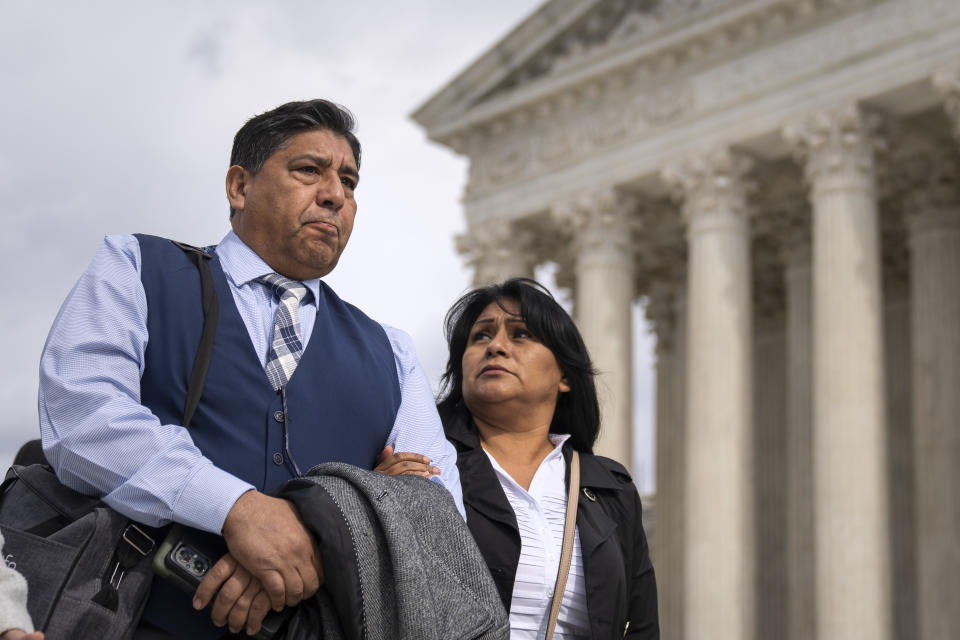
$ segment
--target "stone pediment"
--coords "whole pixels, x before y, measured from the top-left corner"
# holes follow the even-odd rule
[[[548,42],[534,55],[484,96],[492,96],[541,77],[564,72],[596,60],[625,46],[635,46],[637,42],[658,37],[678,26],[702,20],[706,14],[724,5],[732,4],[734,0],[607,0],[596,5]]]
[[[459,149],[457,134],[482,122],[489,122],[587,84],[608,81],[630,84],[637,76],[656,85],[656,77],[676,79],[683,67],[701,65],[730,56],[818,21],[825,14],[842,12],[882,0],[552,0],[544,4],[412,114],[413,119],[426,128],[431,138]]]
[[[415,120],[429,127],[436,121],[464,112],[491,98],[536,79],[562,73],[591,62],[609,52],[643,39],[654,37],[679,25],[696,21],[716,8],[733,3],[738,0],[555,0],[544,4],[467,69],[412,114]]]
[[[516,75],[538,60],[541,53],[549,48],[572,25],[604,4],[606,0],[552,0],[545,3],[416,110],[412,115],[414,120],[429,129],[440,123],[456,119],[482,101],[483,97],[497,91],[501,87],[515,82]]]

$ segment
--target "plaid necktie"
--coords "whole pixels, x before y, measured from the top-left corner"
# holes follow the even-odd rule
[[[257,279],[268,285],[279,299],[279,304],[275,318],[273,340],[267,355],[265,371],[270,382],[276,390],[284,387],[292,376],[301,357],[303,349],[300,333],[299,315],[298,310],[301,301],[310,294],[309,289],[299,281],[292,280],[273,272]]]

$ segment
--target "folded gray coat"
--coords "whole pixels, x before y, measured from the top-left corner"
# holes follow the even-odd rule
[[[295,503],[304,522],[317,540],[324,571],[324,586],[312,601],[300,605],[282,636],[287,640],[390,640],[509,639],[509,619],[482,557],[450,494],[442,487],[419,476],[389,476],[340,463],[325,463],[312,468],[305,478],[289,481],[275,494]]]

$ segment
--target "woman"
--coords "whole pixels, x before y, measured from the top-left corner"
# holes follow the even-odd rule
[[[445,330],[450,352],[438,408],[449,440],[456,446],[468,524],[482,552],[510,616],[512,638],[544,638],[559,561],[566,507],[571,451],[579,451],[581,475],[573,555],[554,638],[659,638],[655,578],[642,525],[640,497],[627,471],[619,463],[591,454],[599,429],[599,411],[591,360],[573,321],[542,286],[530,279],[514,279],[472,291],[458,300],[447,314]]]

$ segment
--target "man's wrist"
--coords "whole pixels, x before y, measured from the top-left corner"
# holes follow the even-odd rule
[[[227,514],[225,518],[221,529],[222,535],[226,538],[234,533],[237,527],[241,525],[247,518],[248,511],[251,501],[256,499],[260,492],[252,488],[237,497]]]

